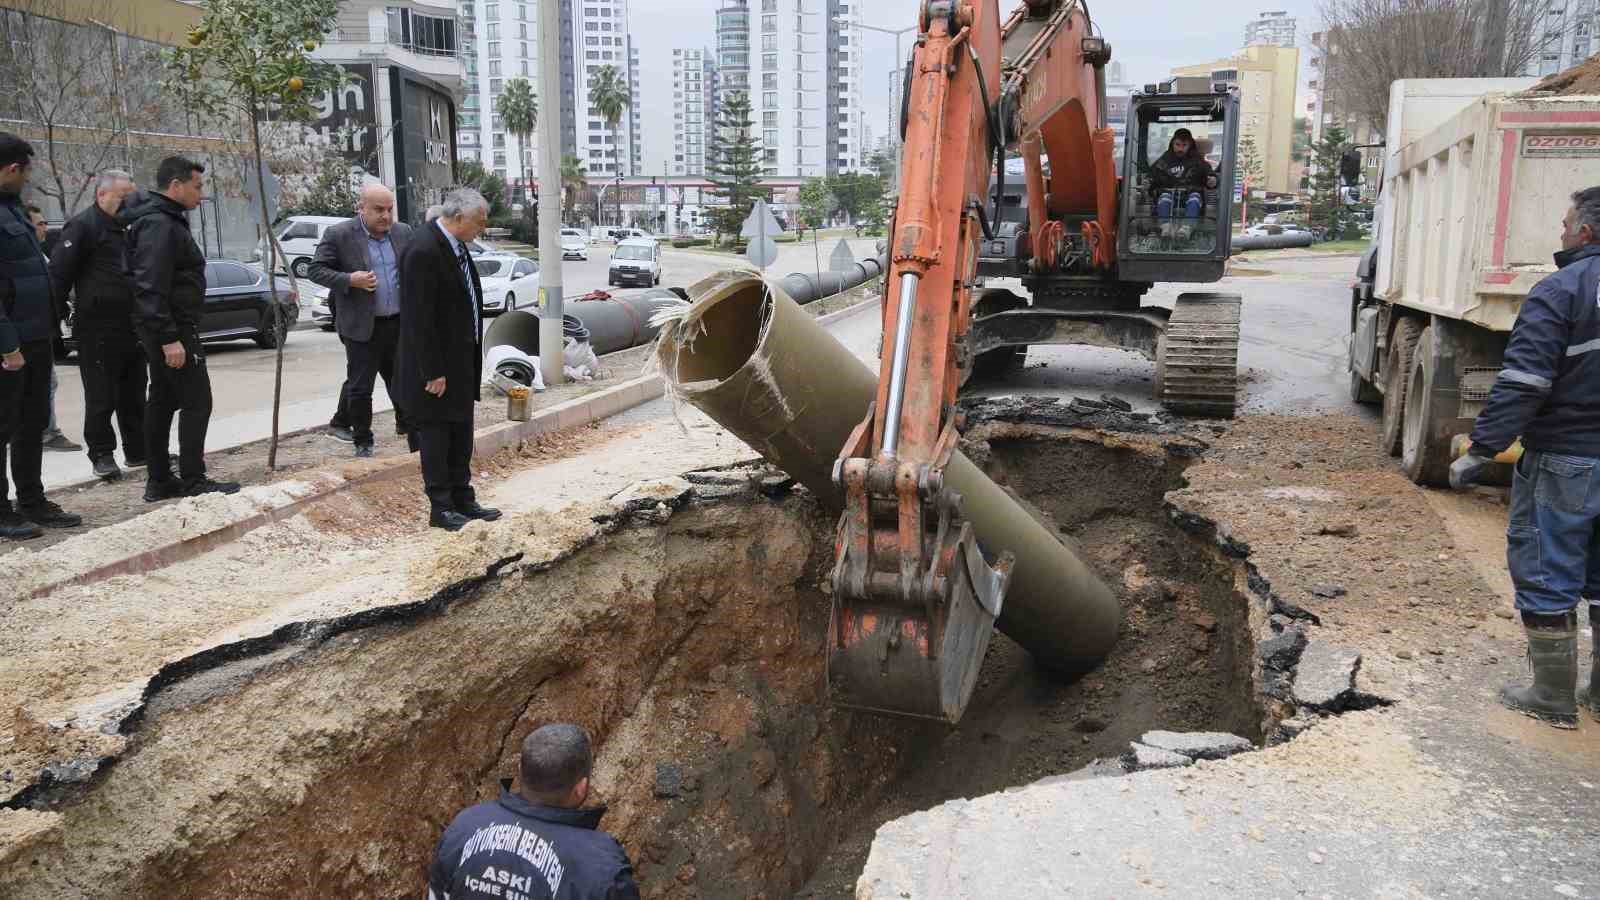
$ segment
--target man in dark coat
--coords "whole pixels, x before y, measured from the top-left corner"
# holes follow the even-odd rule
[[[401,299],[400,402],[416,435],[426,493],[430,502],[430,526],[458,531],[473,519],[496,520],[501,512],[478,505],[470,483],[475,405],[481,380],[482,350],[482,287],[466,243],[478,239],[487,225],[488,203],[478,192],[463,188],[448,195],[440,218],[413,236],[400,260]]]
[[[118,216],[126,197],[136,189],[129,173],[108,169],[98,177],[94,203],[66,222],[49,265],[57,299],[73,296],[73,335],[78,346],[80,373],[85,395],[84,437],[95,476],[110,481],[123,475],[114,458],[118,434],[111,426],[114,413],[119,427],[125,460],[131,468],[145,465],[144,408],[148,374],[146,358],[133,325],[133,288],[125,268],[125,229]]]
[[[513,793],[508,778],[498,799],[473,806],[459,814],[444,833],[429,869],[429,900],[485,900],[513,896],[539,900],[636,900],[640,896],[626,852],[615,838],[597,829],[606,807],[583,807],[589,795],[593,757],[589,738],[581,726],[555,722],[536,729],[523,740],[519,761],[520,789]]]
[[[1217,188],[1218,181],[1210,164],[1200,152],[1198,145],[1189,129],[1181,128],[1174,133],[1167,151],[1151,166],[1151,191],[1156,200],[1158,218],[1172,217],[1175,206],[1181,208],[1186,218],[1197,219],[1204,203],[1202,190]]]
[[[1592,632],[1592,661],[1600,663],[1600,513],[1600,390],[1600,247],[1600,189],[1599,185],[1574,194],[1563,223],[1562,250],[1554,256],[1558,270],[1535,285],[1523,301],[1487,403],[1475,422],[1468,453],[1451,465],[1450,482],[1457,489],[1476,482],[1494,459],[1520,436],[1524,451],[1514,470],[1507,535],[1508,566],[1528,643],[1532,685],[1506,684],[1498,694],[1503,705],[1561,728],[1575,728],[1580,702],[1600,718],[1600,674],[1592,673],[1588,691],[1578,696],[1578,606],[1586,601]]]
[[[381,375],[394,405],[397,429],[404,433],[406,424],[394,371],[400,331],[400,258],[412,236],[410,226],[393,221],[395,197],[381,182],[364,185],[357,206],[357,217],[326,229],[308,271],[312,281],[330,289],[329,306],[337,312],[334,323],[346,351],[347,371],[341,406],[347,418],[357,457],[371,457],[375,439],[372,429],[372,398],[377,378]]]
[[[33,150],[28,142],[10,133],[0,133],[0,537],[17,540],[41,536],[41,526],[67,528],[81,524],[81,517],[67,513],[45,497],[41,471],[44,433],[50,416],[50,383],[53,370],[53,341],[59,325],[44,252],[20,197],[30,175]],[[15,510],[9,502],[5,471],[8,454],[16,495]]]
[[[154,193],[130,196],[121,215],[126,229],[126,264],[134,290],[134,320],[150,366],[150,384],[145,425],[147,471],[146,502],[211,493],[235,493],[240,484],[207,478],[203,454],[212,406],[212,392],[199,330],[206,299],[205,257],[191,235],[187,213],[199,205],[203,196],[204,165],[176,155],[159,162]],[[179,411],[179,477],[174,477],[168,452],[172,420]]]

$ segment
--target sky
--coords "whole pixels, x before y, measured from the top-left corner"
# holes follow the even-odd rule
[[[1306,39],[1318,28],[1317,0],[1189,0],[1180,3],[1169,0],[1088,0],[1088,8],[1097,26],[1113,47],[1113,60],[1123,63],[1131,83],[1142,84],[1166,78],[1173,66],[1204,62],[1228,56],[1242,46],[1245,24],[1264,11],[1284,10],[1298,19],[1297,40],[1301,47],[1302,84],[1306,75]],[[674,47],[715,46],[714,12],[722,0],[634,0],[630,4],[631,30],[640,52],[641,107],[646,169],[661,169],[660,153],[651,154],[651,143],[670,152],[671,143],[651,136],[672,133],[671,52]],[[868,60],[882,63],[878,75],[869,71],[862,95],[874,133],[880,135],[887,126],[887,82],[895,51],[894,37],[866,30],[862,33]],[[864,24],[897,30],[915,24],[919,0],[856,0],[862,3]],[[1002,18],[1021,0],[998,0]],[[900,44],[907,50],[914,35],[907,33]]]

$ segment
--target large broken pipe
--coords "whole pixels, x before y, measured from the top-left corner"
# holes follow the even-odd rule
[[[658,359],[678,395],[720,423],[837,510],[843,509],[843,493],[831,478],[835,459],[877,392],[875,374],[782,291],[745,272],[724,272],[698,283],[690,292],[694,302],[681,323],[657,345]],[[1018,503],[957,450],[946,471],[945,482],[963,495],[966,514],[986,555],[1010,551],[1017,556],[1012,581],[997,624],[1001,631],[1029,651],[1042,666],[1064,672],[1083,672],[1097,664],[1116,642],[1121,613],[1113,593],[1082,561]]]

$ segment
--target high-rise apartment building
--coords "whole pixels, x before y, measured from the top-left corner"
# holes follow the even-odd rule
[[[1595,40],[1597,25],[1597,3],[1593,0],[1572,0],[1572,2],[1550,3],[1546,9],[1533,38],[1536,48],[1523,74],[1531,76],[1550,75],[1564,70],[1583,61],[1598,50]]]
[[[507,181],[514,198],[519,196],[537,175],[536,132],[524,148],[516,135],[508,132],[495,107],[507,81],[525,77],[538,94],[537,31],[537,0],[460,0],[459,11],[463,34],[463,56],[466,74],[459,158],[478,162]]]
[[[1256,19],[1246,24],[1244,46],[1263,45],[1282,47],[1295,47],[1297,20],[1288,15],[1287,11],[1262,12]]]
[[[563,155],[577,155],[591,175],[610,176],[634,174],[640,166],[637,52],[632,46],[628,24],[628,0],[561,0],[563,19],[563,82],[572,115],[563,117]],[[596,73],[607,65],[615,67],[628,86],[631,100],[613,131],[595,106],[590,92]],[[565,37],[570,33],[572,44],[569,52]],[[565,55],[570,53],[571,65]]]
[[[863,67],[859,3],[842,0],[725,0],[717,12],[718,94],[724,101],[729,94],[744,92],[750,97],[755,136],[761,143],[766,174],[814,177],[858,169],[863,165],[861,83]]]
[[[1173,76],[1196,76],[1237,87],[1240,94],[1240,136],[1252,139],[1262,162],[1264,189],[1274,192],[1288,192],[1294,189],[1289,178],[1297,95],[1298,49],[1258,43],[1244,48],[1231,57],[1197,65],[1173,67]]]
[[[561,0],[562,154],[578,156],[588,173],[602,177],[631,174],[639,170],[638,56],[628,32],[628,0]],[[538,95],[538,0],[460,0],[467,94],[462,105],[460,159],[477,161],[506,180],[515,197],[537,178],[537,130],[525,146],[507,130],[495,107],[507,81],[526,77]],[[589,91],[595,71],[606,65],[614,66],[630,91],[630,101],[614,131],[593,106]],[[552,107],[541,102],[541,111]]]
[[[667,163],[667,171],[673,175],[704,175],[710,140],[718,110],[717,97],[718,76],[715,50],[698,48],[674,48],[672,61],[673,155]]]

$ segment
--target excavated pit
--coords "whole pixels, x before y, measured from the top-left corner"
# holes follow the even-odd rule
[[[557,719],[581,722],[597,740],[596,792],[611,807],[604,824],[631,853],[646,897],[850,896],[877,825],[913,810],[1069,772],[1121,752],[1147,730],[1229,731],[1259,742],[1274,723],[1257,685],[1253,639],[1266,615],[1243,562],[1207,523],[1173,513],[1163,499],[1198,452],[1199,443],[1177,435],[1123,434],[990,422],[975,430],[967,452],[994,478],[1036,510],[1117,592],[1125,610],[1119,644],[1101,667],[1069,683],[1047,676],[1017,645],[996,633],[966,718],[957,728],[835,710],[823,695],[823,647],[829,611],[824,575],[832,561],[833,520],[807,495],[760,470],[698,473],[681,489],[631,504],[582,547],[549,560],[499,562],[498,573],[408,608],[200,672],[152,697],[126,754],[85,790],[36,802],[60,822],[0,854],[0,881],[13,897],[419,897],[431,849],[454,812],[497,791],[497,780],[514,772],[516,744],[534,726]]]

